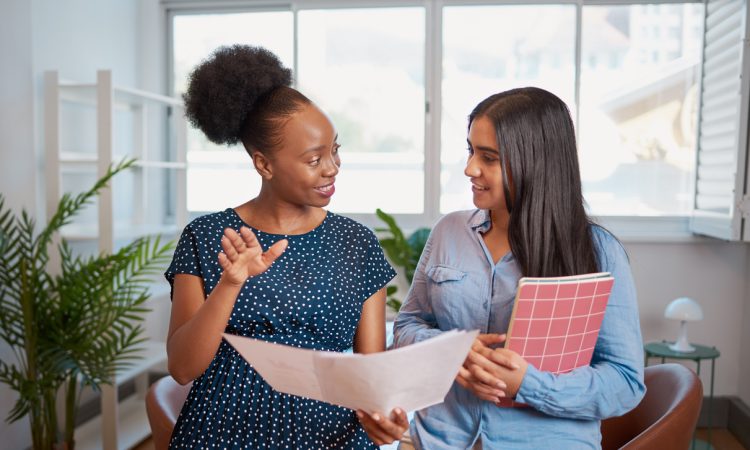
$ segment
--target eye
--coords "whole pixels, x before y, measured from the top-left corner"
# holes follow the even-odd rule
[[[494,162],[498,160],[497,158],[488,154],[484,154],[483,157],[483,158],[486,162],[490,163]]]
[[[337,143],[335,143],[333,147],[332,153],[335,155],[339,153],[339,149],[341,148],[341,145]]]
[[[315,159],[311,160],[308,164],[311,166],[317,166],[320,162],[320,157],[316,157]]]
[[[474,153],[473,147],[469,146],[467,147],[467,151],[469,155],[473,155]]]

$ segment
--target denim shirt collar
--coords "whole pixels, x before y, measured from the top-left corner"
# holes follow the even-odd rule
[[[483,209],[477,209],[469,218],[468,224],[471,228],[478,231],[482,233],[488,231],[491,225],[491,220],[489,210]]]

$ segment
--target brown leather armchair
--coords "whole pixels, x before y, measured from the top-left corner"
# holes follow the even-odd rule
[[[152,432],[152,437],[155,450],[164,450],[168,449],[170,438],[178,416],[191,388],[192,383],[183,386],[177,383],[171,376],[167,375],[151,385],[146,396],[146,407],[148,418]]]
[[[690,370],[678,364],[662,364],[645,368],[645,381],[647,392],[640,404],[630,412],[622,416],[602,421],[602,450],[619,449],[667,450],[678,449],[688,449],[697,420],[702,400],[702,385],[697,376]],[[167,449],[174,425],[192,384],[181,386],[170,376],[164,376],[150,387],[146,397],[146,407],[151,427],[155,450]]]
[[[689,448],[702,403],[702,385],[695,373],[681,365],[671,363],[646,367],[644,376],[647,391],[641,403],[631,411],[622,416],[604,420],[601,425],[603,450],[617,449],[666,450],[684,450]]]

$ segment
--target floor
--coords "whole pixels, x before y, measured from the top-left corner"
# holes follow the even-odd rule
[[[714,450],[748,450],[739,443],[732,433],[725,429],[713,429],[712,432],[711,439]],[[155,450],[151,439],[147,439],[147,440],[135,447],[134,450]],[[699,429],[696,433],[697,438],[705,440],[707,436],[707,429]]]

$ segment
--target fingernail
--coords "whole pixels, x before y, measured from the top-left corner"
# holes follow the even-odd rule
[[[361,419],[363,416],[362,412],[358,411],[356,411],[356,414],[359,419]]]
[[[501,381],[497,383],[497,386],[501,389],[505,389],[507,387],[506,383],[505,383]]]
[[[519,365],[515,363],[513,363],[512,366],[514,369],[520,369],[520,365]]]
[[[394,409],[395,413],[400,415],[402,412],[403,411],[399,408],[396,408]]]
[[[373,420],[377,422],[380,421],[380,417],[377,413],[372,416]]]
[[[500,392],[498,396],[498,397],[502,398],[506,396],[507,395],[503,392]]]

